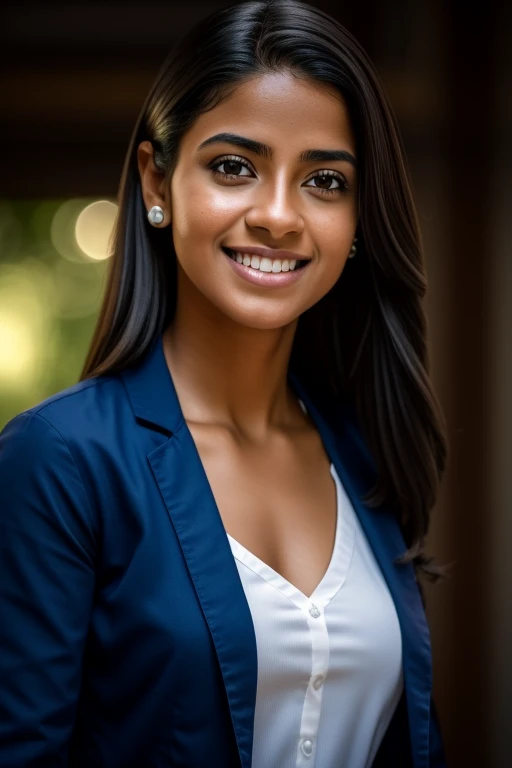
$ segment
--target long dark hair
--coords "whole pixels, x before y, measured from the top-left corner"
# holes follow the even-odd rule
[[[181,139],[200,114],[217,106],[243,81],[260,74],[286,70],[297,76],[336,88],[346,103],[356,140],[360,197],[357,257],[348,261],[336,285],[325,297],[299,318],[289,365],[307,386],[353,404],[378,470],[378,481],[365,501],[370,506],[391,503],[400,522],[408,550],[398,562],[412,562],[435,580],[443,571],[422,551],[447,456],[446,432],[443,417],[429,379],[426,318],[422,304],[426,286],[420,235],[398,128],[374,68],[357,41],[339,23],[319,9],[297,0],[254,0],[217,11],[196,25],[168,55],[139,115],[126,156],[118,195],[119,209],[111,243],[112,253],[107,287],[81,379],[117,371],[137,363],[173,318],[176,301],[176,256],[169,228],[154,229],[147,220],[137,163],[137,146],[144,140],[152,141],[155,163],[169,181],[176,166]]]

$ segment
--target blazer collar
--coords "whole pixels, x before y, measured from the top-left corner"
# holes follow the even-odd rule
[[[257,655],[254,629],[249,608],[220,515],[192,436],[184,419],[176,390],[164,356],[162,335],[158,335],[140,364],[121,373],[135,416],[140,423],[167,434],[170,438],[147,456],[177,535],[215,646],[226,690],[242,766],[251,768],[254,712],[257,680]],[[349,405],[324,401],[317,404],[295,374],[289,372],[289,383],[299,398],[303,400],[352,503],[393,598],[402,633],[403,671],[414,768],[429,768],[429,726],[432,679],[430,635],[412,564],[397,566],[393,562],[406,548],[399,526],[393,514],[383,506],[371,509],[361,501],[376,479],[376,468],[364,442],[353,411]]]
[[[142,360],[136,365],[121,372],[135,417],[141,422],[158,430],[172,434],[177,432],[182,427],[184,420],[178,397],[163,351],[163,336],[159,333],[152,342]]]

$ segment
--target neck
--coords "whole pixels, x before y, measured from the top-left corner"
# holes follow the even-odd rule
[[[255,329],[235,322],[203,297],[193,301],[181,284],[177,292],[178,298],[174,319],[163,334],[163,348],[167,363],[178,393],[182,410],[187,421],[221,424],[241,433],[262,435],[271,428],[295,424],[301,413],[296,397],[288,387],[287,378],[288,367],[297,320],[279,329]]]

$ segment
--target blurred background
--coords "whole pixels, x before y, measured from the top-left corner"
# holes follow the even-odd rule
[[[441,719],[450,766],[506,767],[512,765],[512,350],[511,169],[512,4],[502,1],[476,4],[446,0],[396,0],[384,3],[373,0],[310,0],[349,28],[373,59],[398,118],[406,149],[424,240],[429,287],[427,302],[433,379],[448,422],[451,456],[432,524],[428,547],[439,563],[455,562],[448,582],[426,588],[434,658],[434,692]],[[117,189],[131,130],[151,84],[171,46],[200,18],[233,2],[44,3],[19,1],[3,5],[0,54],[0,128],[2,139],[0,178],[0,430],[13,415],[78,380],[100,304],[108,263],[108,240],[116,210]]]

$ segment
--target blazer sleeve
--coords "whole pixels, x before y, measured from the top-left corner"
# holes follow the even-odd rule
[[[68,753],[80,690],[82,663],[95,585],[94,558],[95,541],[91,510],[79,472],[67,445],[59,433],[41,414],[27,411],[12,419],[0,434],[0,765],[4,768],[35,766],[57,768],[68,765]]]

